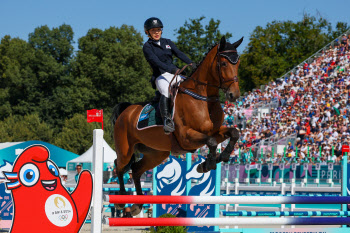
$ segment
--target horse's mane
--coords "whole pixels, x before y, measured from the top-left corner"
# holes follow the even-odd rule
[[[212,49],[217,45],[218,45],[218,43],[214,43],[216,44],[211,45],[208,50],[204,55],[200,62],[197,64],[197,68],[191,72],[192,73],[188,76],[190,76],[194,73],[195,73],[197,69],[198,69],[205,59],[209,52],[211,52]]]

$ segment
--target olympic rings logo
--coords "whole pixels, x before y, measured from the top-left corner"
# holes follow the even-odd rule
[[[59,218],[60,221],[67,221],[68,219],[68,215],[67,214],[65,215],[60,215]]]

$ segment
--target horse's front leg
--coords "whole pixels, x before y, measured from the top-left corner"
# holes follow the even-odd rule
[[[201,173],[205,173],[211,170],[215,170],[216,168],[216,149],[218,144],[216,139],[212,136],[208,136],[208,135],[189,128],[186,132],[186,141],[187,141],[192,145],[197,145],[195,144],[201,145],[206,144],[209,148],[209,153],[206,160],[202,163],[198,165],[197,170],[197,172]]]
[[[221,142],[229,138],[229,142],[225,149],[222,152],[216,159],[216,163],[222,162],[228,162],[231,154],[234,149],[234,147],[239,138],[239,131],[235,128],[229,128],[222,126],[221,125],[220,131],[216,134],[214,136],[218,142]]]
[[[214,137],[210,137],[208,141],[207,145],[209,148],[209,153],[205,161],[197,166],[197,172],[200,173],[205,173],[211,170],[215,170],[216,168],[216,156],[217,142]]]

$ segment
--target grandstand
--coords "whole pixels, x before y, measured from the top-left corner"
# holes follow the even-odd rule
[[[295,157],[299,162],[307,156],[312,164],[318,157],[324,165],[329,160],[333,160],[338,164],[342,155],[342,147],[350,143],[350,124],[349,120],[350,110],[349,92],[350,94],[350,51],[349,47],[350,39],[350,31],[347,31],[278,79],[251,91],[245,93],[233,104],[226,103],[224,107],[226,124],[241,129],[241,136],[231,157],[231,161],[237,161],[239,154],[244,163],[244,158],[253,155],[255,159],[262,156],[265,162],[272,161],[278,164],[284,155],[290,161]],[[229,112],[233,117],[233,123],[228,121]]]

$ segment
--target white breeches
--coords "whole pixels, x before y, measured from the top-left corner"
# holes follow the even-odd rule
[[[155,82],[158,90],[159,90],[160,93],[168,98],[170,97],[169,89],[169,85],[174,76],[175,75],[167,72],[164,73],[158,77],[157,78]],[[179,76],[177,78],[178,83],[179,82],[181,81],[183,77]],[[172,85],[175,85],[176,81],[176,79],[174,79]]]

